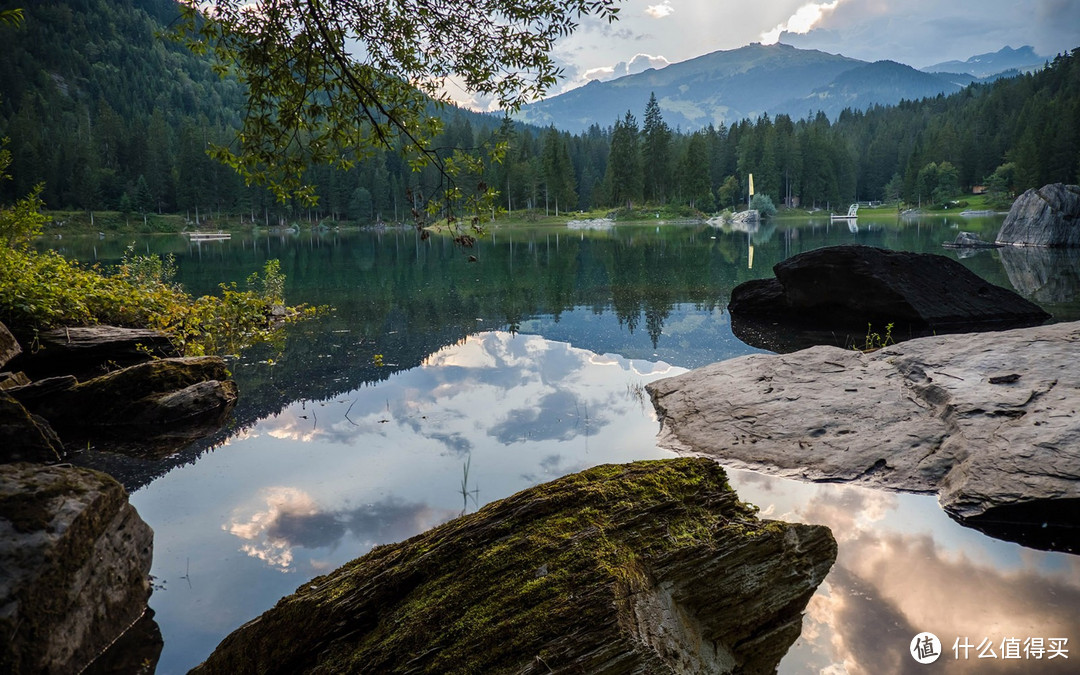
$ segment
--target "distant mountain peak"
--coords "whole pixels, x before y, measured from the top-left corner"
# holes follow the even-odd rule
[[[971,75],[978,78],[984,78],[1011,70],[1024,71],[1038,69],[1044,64],[1045,58],[1038,55],[1032,46],[1026,45],[1015,49],[1010,46],[1006,46],[996,52],[992,52],[973,56],[964,61],[948,61],[921,68],[922,71],[930,73],[958,73]]]

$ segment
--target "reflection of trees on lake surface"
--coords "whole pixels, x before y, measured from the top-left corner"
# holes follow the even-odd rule
[[[175,253],[183,285],[194,293],[212,292],[220,280],[241,280],[272,258],[280,259],[286,276],[288,301],[333,306],[333,312],[312,321],[290,327],[282,345],[253,348],[231,367],[241,391],[232,429],[213,441],[217,442],[298,400],[321,401],[381,381],[393,373],[420,365],[428,356],[479,331],[503,328],[536,332],[596,351],[657,359],[692,367],[747,352],[732,339],[725,310],[732,287],[749,279],[771,276],[773,264],[805,250],[841,243],[858,243],[889,248],[940,253],[940,243],[955,237],[948,222],[895,224],[869,221],[855,234],[826,220],[818,222],[771,222],[753,232],[723,231],[703,224],[678,226],[621,225],[608,231],[570,231],[565,228],[497,229],[467,252],[440,235],[424,240],[412,229],[357,233],[313,232],[289,235],[261,233],[211,245],[194,245],[179,237],[158,237],[139,243],[139,249]],[[85,260],[118,260],[128,241],[64,240],[65,254]],[[1009,286],[1005,272],[994,257],[977,257],[963,262],[993,283]]]

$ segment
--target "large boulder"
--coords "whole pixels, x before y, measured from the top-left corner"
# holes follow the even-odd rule
[[[892,339],[897,341],[926,334],[989,330],[1036,325],[1050,318],[1045,311],[1012,291],[990,284],[956,261],[942,256],[849,245],[821,248],[798,254],[773,266],[775,279],[749,281],[734,288],[728,305],[736,335],[753,345],[776,351],[787,351],[819,343],[847,346],[861,342],[869,327],[884,336],[887,325],[892,324]]]
[[[0,391],[0,463],[26,462],[59,462],[64,448],[58,436],[45,419],[32,414],[18,401],[5,392]]]
[[[96,325],[83,327],[63,327],[39,332],[33,336],[33,348],[25,352],[12,365],[35,379],[59,375],[71,374],[82,380],[98,376],[117,369],[144,362],[156,357],[174,357],[179,355],[168,336],[155,330]]]
[[[662,422],[661,444],[674,449],[705,454],[727,464],[737,464],[813,481],[852,482],[896,490],[938,493],[941,505],[958,521],[1039,547],[1080,552],[1080,370],[1076,366],[1080,322],[998,332],[919,338],[869,354],[822,345],[789,355],[750,355],[708,366],[648,385]]]
[[[1032,188],[1023,193],[1013,204],[996,238],[996,243],[1017,246],[1080,247],[1080,186],[1055,183],[1036,189]]]
[[[0,465],[0,600],[0,673],[78,673],[143,615],[147,607],[153,533],[129,503],[124,489],[111,477],[95,471],[61,466],[45,467],[26,463]]]
[[[401,543],[380,547],[330,574],[308,582],[257,619],[234,631],[194,673],[550,673],[771,672],[801,631],[802,611],[835,560],[836,543],[826,527],[758,520],[727,485],[724,471],[709,459],[685,459],[602,466],[531,488]]]

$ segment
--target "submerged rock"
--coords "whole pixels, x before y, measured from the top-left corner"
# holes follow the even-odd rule
[[[550,673],[771,672],[800,632],[803,608],[836,559],[836,544],[827,527],[758,520],[727,485],[724,471],[709,459],[684,459],[601,466],[523,491],[399,544],[380,547],[328,575],[308,582],[265,614],[232,633],[194,673],[414,672],[419,673]]]
[[[894,341],[928,334],[988,330],[1036,325],[1050,318],[1045,311],[1010,290],[990,284],[959,263],[943,256],[888,250],[864,246],[836,246],[807,251],[774,265],[775,279],[749,281],[734,288],[728,305],[736,335],[751,345],[775,351],[788,351],[816,344],[851,345],[868,332],[868,325],[882,336],[890,323]]]
[[[78,673],[143,615],[150,591],[148,576],[152,557],[152,531],[139,517],[120,484],[105,474],[85,469],[20,463],[0,466],[0,598],[0,633],[5,637],[0,650],[0,671],[7,673]]]
[[[674,449],[706,454],[719,460],[809,480],[859,483],[896,490],[939,493],[939,502],[956,520],[988,530],[997,523],[996,534],[1054,550],[1080,551],[1080,452],[1080,370],[1075,366],[1080,340],[1080,321],[1010,331],[920,338],[867,354],[823,345],[788,355],[750,355],[715,364],[647,385],[662,421],[661,444]]]
[[[998,244],[1019,246],[1080,247],[1080,186],[1055,183],[1038,189],[1032,188],[1023,193],[1013,204],[996,238]]]

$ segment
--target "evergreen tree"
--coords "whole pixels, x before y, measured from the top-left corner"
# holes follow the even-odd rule
[[[641,199],[643,187],[643,177],[639,144],[639,132],[636,120],[629,110],[623,119],[616,121],[611,137],[611,147],[604,184],[608,203],[614,206],[622,206],[631,207],[634,201]]]
[[[655,94],[652,93],[646,106],[642,133],[643,187],[645,201],[661,204],[667,200],[670,187],[672,170],[670,149],[672,132],[663,119]]]

